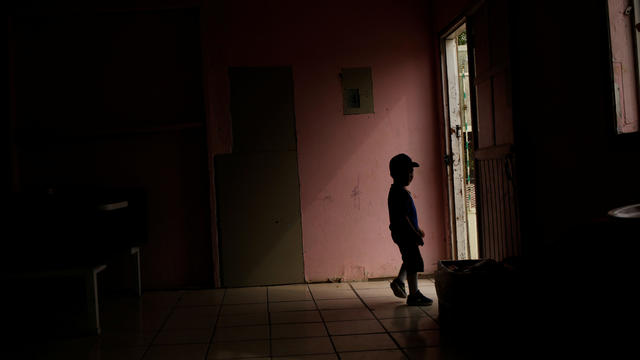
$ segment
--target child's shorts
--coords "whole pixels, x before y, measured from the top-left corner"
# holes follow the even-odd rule
[[[403,243],[405,244],[397,244],[400,250],[402,256],[403,264],[408,272],[424,272],[424,265],[422,257],[417,243],[409,244]]]

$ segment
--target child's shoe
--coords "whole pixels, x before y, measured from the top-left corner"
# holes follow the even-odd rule
[[[416,291],[414,294],[410,294],[407,298],[407,305],[412,306],[427,306],[432,305],[433,301],[427,297],[424,296],[420,291]]]
[[[407,294],[406,292],[404,283],[400,281],[396,278],[390,284],[390,286],[395,296],[401,298],[407,298]]]

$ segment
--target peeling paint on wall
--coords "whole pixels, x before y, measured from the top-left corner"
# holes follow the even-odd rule
[[[365,269],[365,267],[360,265],[352,265],[344,264],[344,270],[343,281],[363,281],[367,280]]]
[[[357,181],[357,182],[351,193],[351,197],[353,200],[353,207],[358,210],[360,210],[360,179],[358,176]]]

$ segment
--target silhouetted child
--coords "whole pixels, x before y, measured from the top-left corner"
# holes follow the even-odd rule
[[[388,205],[392,240],[399,246],[403,262],[398,277],[393,280],[390,285],[395,295],[402,298],[407,298],[407,305],[418,306],[432,305],[432,300],[426,297],[418,290],[417,273],[424,271],[424,264],[418,247],[424,245],[423,238],[425,233],[418,227],[417,212],[411,195],[406,189],[413,179],[414,167],[420,167],[418,163],[412,161],[410,157],[405,154],[398,154],[391,159],[389,164],[390,174],[394,181],[388,195]],[[409,287],[409,294],[407,295],[404,283],[407,279]]]

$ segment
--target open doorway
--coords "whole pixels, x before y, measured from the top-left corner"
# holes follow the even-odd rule
[[[467,45],[467,37],[466,24],[462,23],[454,27],[451,31],[441,38],[443,86],[445,118],[445,131],[446,153],[444,160],[447,168],[452,250],[452,256],[457,259],[478,259],[478,238],[476,210],[476,181],[474,161],[474,130],[472,125],[469,74],[469,59]]]

